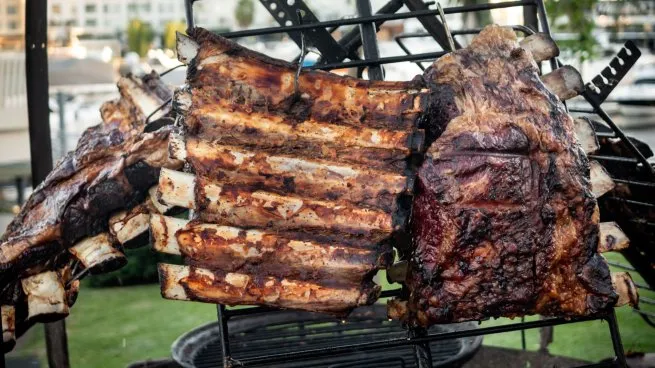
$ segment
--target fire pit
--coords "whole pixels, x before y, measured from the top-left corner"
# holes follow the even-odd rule
[[[262,354],[271,354],[292,353],[301,350],[318,349],[339,344],[354,344],[366,342],[382,342],[389,339],[406,338],[408,331],[397,321],[389,321],[386,316],[386,305],[377,304],[373,306],[358,308],[349,316],[347,321],[340,321],[332,317],[316,313],[285,311],[270,312],[263,314],[235,317],[228,322],[231,354],[234,364],[238,364],[239,359],[252,357]],[[396,346],[374,351],[358,351],[326,357],[309,358],[290,362],[282,362],[271,365],[265,363],[254,366],[285,367],[416,367],[417,363],[411,346]],[[182,366],[199,368],[220,366],[223,361],[221,346],[220,324],[214,322],[195,329],[181,336],[173,345],[172,350],[174,359]],[[476,353],[482,342],[482,336],[457,338],[429,343],[433,367],[447,366],[451,367],[461,365]],[[475,328],[475,322],[433,326],[427,331],[431,333],[446,333]]]

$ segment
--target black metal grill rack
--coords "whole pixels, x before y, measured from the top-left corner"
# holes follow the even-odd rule
[[[421,35],[406,35],[397,41],[408,55],[380,57],[378,53],[376,32],[385,21],[414,18],[421,22],[429,36],[435,39],[444,50],[448,49],[447,34],[443,25],[437,18],[439,11],[428,7],[433,4],[417,0],[390,0],[373,15],[369,0],[356,0],[359,17],[320,22],[304,4],[302,0],[259,0],[271,13],[280,26],[226,33],[224,37],[232,38],[279,33],[287,33],[298,45],[306,37],[322,56],[312,69],[332,70],[338,68],[357,68],[360,76],[366,67],[370,79],[383,79],[382,65],[400,62],[430,62],[447,51],[413,54],[402,43],[403,38],[425,36]],[[263,354],[237,360],[231,356],[227,321],[234,317],[266,313],[272,310],[264,307],[255,307],[233,310],[218,304],[217,315],[220,326],[220,345],[224,367],[262,365],[276,362],[295,361],[310,357],[324,357],[356,351],[375,351],[396,346],[413,346],[417,366],[423,368],[432,367],[426,344],[436,341],[530,329],[595,320],[607,320],[614,351],[613,362],[593,366],[627,366],[614,311],[591,317],[567,319],[557,318],[492,327],[433,334],[409,329],[406,338],[395,338],[382,341],[353,344],[337,344],[317,350],[304,350],[286,353]],[[27,89],[33,185],[38,185],[52,168],[52,161],[48,106],[47,19],[47,0],[27,0],[26,5],[26,51]],[[524,0],[443,8],[445,15],[513,7],[522,7],[526,25],[513,25],[515,30],[528,34],[535,31],[550,32],[543,0]],[[64,322],[60,321],[45,327],[50,367],[69,367]],[[632,156],[615,158],[619,163],[632,165],[640,179],[652,172],[650,165],[644,165],[644,155],[634,151]],[[611,129],[601,133],[608,137],[617,137],[626,142],[625,136],[613,123],[608,122]],[[198,0],[185,0],[188,26],[193,27],[193,3]],[[342,26],[354,26],[337,41],[329,33]],[[478,29],[452,30],[452,36],[478,33]],[[400,289],[382,292],[382,297],[398,296]],[[597,108],[581,112],[590,113],[605,114]],[[558,67],[557,59],[551,59],[550,64],[553,69]],[[411,11],[398,13],[404,4]],[[4,354],[0,360],[0,368],[5,367]],[[365,57],[360,57],[357,51],[361,46]],[[649,284],[653,285],[650,278],[646,278]],[[276,11],[271,11],[274,3]]]
[[[303,55],[305,37],[317,49],[321,56],[316,64],[307,69],[331,70],[345,68],[357,68],[359,77],[367,67],[369,79],[384,79],[382,65],[400,62],[414,62],[423,70],[422,62],[430,62],[449,51],[441,51],[413,54],[401,40],[412,37],[431,37],[445,50],[449,50],[447,29],[439,20],[440,10],[428,8],[435,3],[418,0],[390,0],[373,15],[370,0],[356,0],[358,16],[353,18],[325,21],[319,21],[302,0],[289,1],[281,0],[259,0],[281,26],[224,33],[222,37],[231,38],[286,33],[301,49]],[[492,327],[433,334],[410,328],[406,337],[377,342],[346,344],[292,352],[270,353],[244,358],[232,357],[227,322],[232,317],[265,313],[272,310],[266,307],[254,307],[233,310],[217,304],[217,316],[220,327],[220,349],[224,367],[263,365],[314,358],[326,357],[353,352],[374,351],[396,346],[411,345],[414,349],[417,366],[421,368],[433,367],[427,343],[450,339],[532,329],[593,320],[607,320],[614,349],[613,362],[590,365],[594,367],[613,366],[626,367],[626,362],[614,311],[593,317],[567,319],[557,318]],[[539,31],[551,34],[543,0],[523,0],[442,8],[444,14],[453,14],[522,6],[525,25],[512,25],[515,31],[528,35]],[[395,40],[407,55],[379,57],[376,32],[385,21],[418,18],[427,32],[400,35]],[[640,151],[634,149],[632,158],[619,158],[625,162],[633,164],[636,171],[652,174],[653,170]],[[584,112],[600,115],[611,128],[608,137],[617,137],[626,141],[625,135],[598,105]],[[188,28],[195,27],[193,5],[197,0],[185,0]],[[355,26],[337,41],[329,34],[341,26]],[[477,34],[481,29],[451,30],[451,36]],[[401,289],[383,291],[382,297],[400,296]],[[560,67],[557,58],[549,60],[552,70]],[[405,5],[411,11],[397,13]],[[363,59],[356,52],[362,46]],[[460,47],[455,39],[455,48]],[[629,147],[634,145],[625,143]]]

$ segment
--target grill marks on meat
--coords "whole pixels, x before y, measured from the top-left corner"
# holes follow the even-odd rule
[[[428,116],[428,131],[443,133],[430,148],[419,172],[417,193],[414,200],[411,222],[414,250],[407,282],[411,294],[408,305],[410,321],[422,325],[503,316],[514,316],[534,313],[562,316],[585,315],[604,310],[614,305],[618,296],[613,290],[607,265],[598,252],[599,216],[589,180],[589,163],[576,141],[573,122],[558,99],[543,86],[530,54],[518,47],[514,33],[508,29],[492,26],[480,33],[468,48],[454,52],[439,59],[426,74],[426,80],[438,91],[447,91],[446,114]]]
[[[7,281],[18,276],[23,270],[53,256],[83,238],[106,230],[108,218],[111,212],[135,205],[144,199],[147,189],[156,183],[159,167],[170,165],[167,153],[169,127],[150,133],[143,133],[144,116],[172,96],[168,90],[154,73],[141,79],[124,77],[119,83],[120,99],[105,104],[101,109],[103,123],[87,129],[82,136],[76,149],[61,159],[43,183],[37,187],[3,235],[0,250],[0,279]]]
[[[156,248],[166,252],[183,254],[189,267],[179,269],[163,264],[160,269],[163,295],[168,298],[237,304],[261,304],[342,314],[359,305],[374,302],[380,289],[371,280],[377,270],[389,264],[392,252],[389,240],[405,224],[398,198],[408,196],[413,186],[412,173],[406,162],[407,157],[422,148],[423,132],[415,126],[428,96],[418,82],[379,82],[358,80],[318,71],[302,72],[295,91],[295,66],[248,50],[201,29],[195,29],[189,38],[178,39],[180,59],[190,61],[187,89],[176,92],[175,105],[184,115],[185,135],[171,138],[170,154],[175,158],[186,160],[191,175],[162,170],[159,187],[163,203],[194,208],[192,221],[182,224],[166,217],[152,218],[151,229]],[[234,275],[243,285],[229,285],[228,275]]]

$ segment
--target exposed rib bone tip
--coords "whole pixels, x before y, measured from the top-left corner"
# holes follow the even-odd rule
[[[598,198],[610,191],[616,186],[614,182],[605,169],[599,162],[595,161],[590,161],[590,176],[592,191],[596,198]]]
[[[570,99],[580,94],[584,89],[584,84],[580,73],[574,68],[568,65],[557,69],[541,77],[542,81],[550,91],[559,97],[563,101]]]
[[[575,129],[576,135],[578,142],[583,150],[586,154],[590,154],[596,152],[600,148],[598,140],[594,129],[590,121],[586,119],[580,118],[574,119]]]
[[[615,306],[618,307],[626,305],[629,305],[633,307],[637,307],[639,302],[639,297],[637,288],[634,283],[629,273],[625,272],[616,272],[611,275],[613,288],[618,295],[618,299]]]
[[[180,219],[172,217],[152,214],[150,220],[151,241],[153,248],[157,251],[164,253],[179,255],[180,251],[178,242],[175,233],[187,225],[188,220]]]
[[[520,41],[520,46],[532,53],[534,59],[538,62],[550,59],[559,55],[560,51],[556,43],[551,36],[545,33],[537,33],[527,37]]]
[[[612,251],[617,251],[625,249],[629,246],[629,239],[621,229],[616,222],[604,222],[600,224],[599,243],[598,252],[602,253]]]
[[[180,32],[176,32],[176,49],[178,56],[178,60],[184,64],[188,64],[195,58],[197,54],[199,49],[199,45],[193,39],[186,35]]]

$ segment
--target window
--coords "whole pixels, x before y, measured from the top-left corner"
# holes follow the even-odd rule
[[[14,30],[18,29],[18,25],[16,21],[12,21],[8,22],[8,28],[12,30]]]
[[[137,5],[133,3],[129,3],[131,4],[128,4],[128,10],[131,14],[132,13],[137,11]]]
[[[51,9],[53,14],[61,14],[61,5],[57,4],[54,5],[53,4]]]
[[[16,14],[17,14],[17,7],[13,5],[9,5],[8,7],[7,5],[7,14],[11,15]]]
[[[144,12],[150,12],[151,10],[151,4],[147,3],[143,4],[142,3],[141,7]]]
[[[104,13],[109,13],[109,5],[105,4],[104,6],[103,4],[103,9]]]
[[[85,7],[85,12],[88,13],[95,13],[97,9],[95,8],[97,8],[95,4],[86,4]]]
[[[93,27],[97,26],[97,20],[93,18],[87,18],[85,21],[85,26],[89,27]]]

